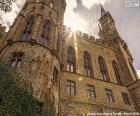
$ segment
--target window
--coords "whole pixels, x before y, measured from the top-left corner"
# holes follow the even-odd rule
[[[114,71],[118,84],[123,84],[121,82],[120,75],[119,68],[118,64],[114,61],[113,60],[112,64]]]
[[[98,60],[100,68],[101,73],[104,81],[110,81],[108,75],[108,73],[106,65],[104,60],[100,55],[98,59]]]
[[[13,53],[13,56],[12,57],[10,66],[12,67],[16,67],[16,68],[20,67],[23,55],[23,53],[17,52]]]
[[[61,36],[59,32],[57,40],[57,52],[61,51],[60,50],[60,40]]]
[[[42,28],[41,37],[41,44],[43,44],[46,48],[48,46],[50,38],[51,24],[49,20],[46,20],[46,22],[45,20]]]
[[[91,98],[96,98],[95,87],[91,85],[87,85],[87,96]]]
[[[84,54],[84,65],[85,75],[91,77],[92,75],[92,67],[91,58],[88,52],[85,51]]]
[[[53,74],[53,82],[57,82],[58,78],[58,75],[59,73],[56,67],[54,67]]]
[[[45,105],[41,102],[37,100],[35,101],[36,103],[36,110],[39,114],[43,112],[43,105]]]
[[[50,3],[50,7],[53,8],[54,8],[54,2],[52,0]]]
[[[74,72],[76,70],[75,63],[75,52],[73,48],[74,47],[69,46],[67,52],[67,71]]]
[[[109,102],[115,102],[114,99],[113,95],[112,90],[109,89],[105,89],[106,93],[107,99]]]
[[[76,85],[74,81],[68,80],[67,83],[67,93],[71,95],[75,95],[76,94],[76,90],[74,89],[76,89]]]
[[[31,35],[34,22],[34,18],[35,17],[32,16],[28,17],[28,18],[26,22],[25,27],[23,31],[22,37],[21,37],[23,41],[30,41],[31,39]]]
[[[130,103],[129,98],[127,93],[122,93],[123,99],[125,103],[125,104],[130,105]]]

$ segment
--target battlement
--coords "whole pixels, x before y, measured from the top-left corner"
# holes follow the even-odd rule
[[[106,42],[102,39],[97,38],[86,33],[84,33],[81,31],[79,31],[73,32],[71,28],[63,25],[63,30],[62,28],[64,34],[65,33],[66,35],[70,35],[73,36],[74,35],[79,38],[82,39],[86,40],[87,41],[92,43],[99,44],[106,47],[110,47],[107,42]],[[71,33],[72,33],[73,34],[71,34]]]
[[[0,36],[1,36],[5,33],[6,29],[6,27],[1,24],[0,25]]]
[[[91,41],[96,41],[97,38],[93,37],[95,36],[90,36],[90,35],[81,31],[72,32],[72,29],[70,27],[64,26],[63,27],[62,31],[63,29],[63,33],[67,33],[68,34],[72,33],[81,38]]]

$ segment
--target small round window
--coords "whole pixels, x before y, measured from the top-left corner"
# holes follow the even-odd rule
[[[54,8],[54,3],[52,2],[50,2],[50,7],[53,8]]]

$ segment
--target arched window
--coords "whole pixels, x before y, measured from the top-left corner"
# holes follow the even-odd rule
[[[112,61],[112,64],[114,71],[118,84],[122,84],[120,76],[120,73],[118,64],[114,61]]]
[[[57,39],[57,52],[61,51],[60,50],[60,42],[61,36],[59,32]]]
[[[107,69],[104,59],[100,56],[99,55],[98,60],[99,64],[101,73],[104,81],[110,81],[109,78]]]
[[[34,23],[34,16],[30,15],[32,16],[28,17],[24,28],[23,33],[21,39],[22,37],[22,40],[26,41],[30,41],[31,40],[31,36],[32,30]]]
[[[91,73],[93,73],[92,70],[92,65],[91,58],[88,52],[85,51],[83,56],[84,60],[84,67],[85,75],[90,77],[94,75]]]
[[[67,50],[67,71],[74,72],[76,70],[75,61],[75,51],[73,47],[69,46]]]
[[[44,21],[44,22],[41,33],[41,44],[42,44],[47,47],[49,43],[50,39],[50,38],[51,24],[49,20],[48,20]]]

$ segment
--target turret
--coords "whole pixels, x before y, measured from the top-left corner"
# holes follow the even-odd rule
[[[112,38],[112,35],[114,38],[117,34],[118,35],[117,29],[116,29],[114,20],[109,12],[106,12],[102,5],[100,5],[101,9],[101,18],[99,19],[100,27],[99,35],[101,39],[103,39],[108,40]]]
[[[3,48],[0,52],[0,59],[10,66],[10,68],[15,70],[15,74],[17,74],[19,79],[23,80],[21,84],[21,85],[25,85],[22,83],[30,83],[33,90],[33,96],[39,101],[43,104],[45,103],[46,99],[49,100],[50,104],[54,106],[56,110],[56,113],[58,113],[58,100],[59,90],[58,92],[59,86],[59,78],[61,66],[61,53],[62,47],[61,49],[62,43],[62,29],[64,14],[66,6],[66,4],[65,0],[26,0],[25,4],[20,12],[16,18],[13,24],[10,28],[4,40]],[[5,31],[1,31],[2,33]]]

